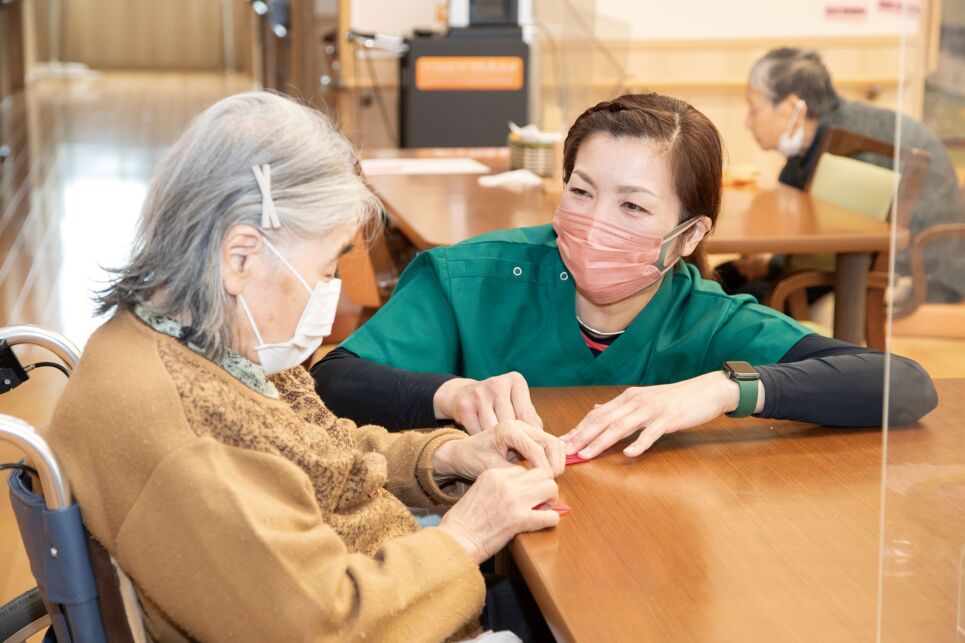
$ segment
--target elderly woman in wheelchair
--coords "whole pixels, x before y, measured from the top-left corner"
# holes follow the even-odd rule
[[[357,233],[379,223],[380,206],[358,173],[355,152],[325,117],[280,96],[256,92],[224,99],[196,118],[157,169],[144,207],[132,257],[98,299],[109,320],[92,336],[45,434],[71,481],[89,531],[130,575],[144,609],[148,634],[158,640],[438,640],[469,635],[479,629],[487,588],[478,566],[518,533],[556,525],[557,513],[533,508],[555,497],[565,458],[562,442],[535,428],[513,420],[471,437],[452,428],[396,433],[335,418],[314,392],[311,376],[300,367],[330,332],[340,289],[335,266]],[[420,529],[408,507],[426,507],[452,504],[437,527]],[[482,625],[499,627],[497,610],[488,608]],[[525,468],[511,464],[517,454],[534,466]]]

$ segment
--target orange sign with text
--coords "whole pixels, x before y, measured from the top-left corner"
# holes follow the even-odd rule
[[[416,59],[415,80],[416,89],[422,91],[443,91],[462,90],[485,91],[519,91],[523,86],[524,61],[521,57],[511,56],[439,57],[435,56],[423,56]]]

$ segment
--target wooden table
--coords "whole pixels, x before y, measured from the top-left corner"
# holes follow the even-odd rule
[[[890,226],[831,203],[812,198],[804,192],[785,186],[769,189],[725,189],[721,212],[716,229],[707,240],[706,247],[709,253],[837,253],[837,277],[834,333],[836,337],[856,343],[863,341],[870,253],[888,250],[890,242]],[[517,189],[485,188],[478,185],[478,175],[451,174],[447,175],[383,175],[370,177],[370,183],[383,200],[390,220],[421,250],[452,244],[492,230],[545,224],[552,220],[560,196],[539,187]],[[365,154],[367,158],[422,158],[470,156],[498,172],[508,169],[508,151],[503,148],[472,149],[372,150]],[[898,237],[899,248],[907,244],[907,231]]]
[[[882,431],[831,429],[795,423],[723,417],[705,426],[666,436],[636,461],[624,457],[617,446],[592,462],[570,467],[559,480],[561,498],[574,510],[555,529],[518,536],[511,545],[513,558],[560,641],[873,641],[876,633],[882,469]],[[965,380],[938,381],[941,405],[917,427],[892,430],[889,436],[884,544],[883,641],[954,641],[965,529]],[[620,387],[534,389],[534,401],[549,431],[560,434],[576,423],[596,403],[612,398]]]

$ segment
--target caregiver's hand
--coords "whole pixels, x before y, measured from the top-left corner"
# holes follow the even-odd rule
[[[576,453],[585,458],[593,458],[614,444],[637,431],[642,430],[636,440],[622,451],[626,456],[635,457],[647,450],[660,436],[711,421],[723,413],[735,410],[739,402],[739,387],[722,372],[718,371],[674,384],[629,388],[612,400],[595,408],[572,430],[563,436],[569,454]],[[763,407],[763,388],[760,384],[757,411]]]
[[[486,470],[458,502],[445,513],[438,528],[456,539],[477,562],[481,563],[496,553],[514,536],[519,533],[538,530],[558,525],[560,515],[552,509],[536,510],[532,508],[546,502],[555,500],[558,492],[556,483],[548,470],[541,468],[526,469],[517,466]],[[464,442],[469,440],[455,440],[447,443]]]
[[[517,419],[542,428],[542,421],[531,401],[527,384],[521,373],[511,372],[481,381],[463,378],[455,378],[444,383],[436,392],[433,399],[435,414],[437,419],[452,419],[462,425],[470,435],[490,428],[500,422]]]
[[[433,470],[437,476],[456,476],[466,479],[475,479],[488,469],[512,466],[518,455],[526,460],[535,468],[544,470],[552,477],[560,476],[565,467],[565,445],[559,438],[518,420],[510,420],[496,424],[490,429],[464,439],[451,440],[440,445],[433,457]]]

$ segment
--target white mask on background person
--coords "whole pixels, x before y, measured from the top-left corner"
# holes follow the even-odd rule
[[[776,150],[786,158],[790,158],[800,156],[803,151],[805,133],[803,112],[806,107],[805,101],[799,99],[795,104],[792,113],[785,129],[778,141]],[[795,128],[798,120],[800,120],[800,124]],[[803,117],[798,119],[799,114]]]
[[[309,294],[309,299],[296,327],[293,337],[285,342],[266,344],[242,295],[238,294],[238,299],[250,323],[258,342],[254,350],[257,354],[262,368],[267,375],[280,372],[298,366],[312,355],[320,346],[324,338],[331,333],[340,294],[341,279],[317,282],[314,289],[310,288],[307,282],[279,252],[264,238],[265,244],[296,277]]]

